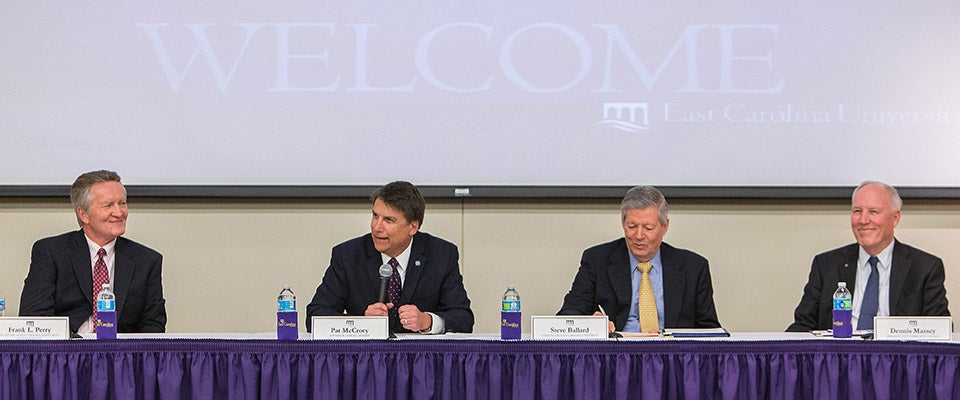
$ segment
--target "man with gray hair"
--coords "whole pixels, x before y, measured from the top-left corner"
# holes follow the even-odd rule
[[[92,333],[96,331],[95,300],[103,284],[110,284],[116,296],[117,331],[121,333],[153,333],[165,331],[166,315],[161,279],[162,257],[158,252],[123,237],[128,214],[126,192],[116,172],[100,170],[79,175],[71,187],[70,198],[80,226],[80,230],[38,240],[33,246],[30,268],[24,283],[19,312],[20,316],[68,316],[70,331],[74,333]]]
[[[558,315],[599,315],[605,311],[611,319],[610,330],[625,331],[658,332],[670,328],[720,328],[716,313],[708,261],[703,257],[688,250],[676,248],[662,241],[669,227],[667,203],[659,190],[649,186],[638,186],[629,190],[621,202],[621,223],[624,233],[623,238],[589,248],[583,252],[578,272]]]
[[[786,330],[799,332],[832,329],[833,295],[840,282],[846,282],[847,288],[853,293],[851,325],[858,330],[872,330],[874,316],[949,316],[948,303],[946,296],[944,266],[940,258],[900,242],[894,238],[894,230],[900,219],[902,201],[896,189],[886,183],[866,180],[853,191],[851,213],[851,227],[857,243],[852,244],[822,253],[814,257],[810,274],[801,299],[795,311],[795,321]]]

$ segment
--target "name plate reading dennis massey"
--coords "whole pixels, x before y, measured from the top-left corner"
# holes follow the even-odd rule
[[[337,340],[355,340],[378,339],[387,339],[389,335],[389,326],[388,317],[384,316],[377,317],[357,316],[359,317],[345,316],[315,316],[311,318],[312,326],[312,339]]]
[[[889,316],[887,317],[875,317],[874,322],[874,338],[880,340],[907,340],[930,341],[947,341],[951,340],[952,328],[952,321],[951,317],[919,317]]]

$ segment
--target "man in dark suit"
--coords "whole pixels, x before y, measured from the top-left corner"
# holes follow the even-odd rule
[[[111,171],[92,171],[77,177],[71,188],[70,196],[81,230],[39,240],[33,245],[30,268],[24,284],[19,312],[21,316],[69,316],[71,332],[88,333],[95,332],[94,307],[96,296],[100,290],[98,283],[110,283],[116,296],[117,331],[122,333],[165,332],[166,314],[161,279],[162,257],[158,252],[121,236],[125,231],[125,225],[128,214],[125,189],[116,173]]]
[[[423,333],[472,332],[474,318],[459,269],[457,248],[454,244],[419,231],[424,216],[425,202],[415,186],[407,182],[397,181],[379,188],[371,196],[372,205],[371,233],[337,245],[332,250],[331,262],[311,302],[307,307],[306,328],[311,329],[311,316],[363,315],[368,316],[388,316],[391,332],[418,332]],[[393,269],[385,301],[378,298],[381,281],[379,270],[385,263]]]
[[[669,226],[666,201],[659,190],[648,185],[631,188],[621,202],[621,220],[624,238],[592,247],[583,252],[578,273],[558,315],[600,315],[602,310],[610,314],[610,330],[656,332],[668,328],[713,328],[720,327],[716,313],[708,262],[705,258],[691,251],[676,248],[662,242]]]
[[[873,329],[873,316],[950,316],[944,283],[944,266],[940,258],[895,240],[894,229],[899,221],[902,201],[896,189],[884,183],[868,181],[863,183],[853,192],[851,214],[851,227],[857,242],[815,256],[800,302],[795,311],[795,321],[786,330],[799,332],[832,328],[833,295],[840,282],[846,282],[847,288],[853,293],[852,324],[856,329]]]

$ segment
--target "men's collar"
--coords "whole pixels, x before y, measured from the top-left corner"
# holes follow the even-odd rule
[[[893,250],[896,240],[894,240],[876,255],[880,263],[879,268],[883,269],[888,268],[892,265]],[[858,266],[862,267],[866,264],[871,256],[863,247],[858,245],[859,251]]]
[[[96,257],[98,252],[101,247],[105,250],[108,256],[113,254],[114,249],[117,242],[117,238],[116,238],[102,246],[96,243],[87,236],[84,231],[84,239],[85,239],[92,258]]]
[[[649,261],[652,266],[652,270],[662,270],[661,255],[662,244],[657,250],[655,254]],[[627,249],[627,253],[630,261],[630,265],[632,268],[636,268],[640,261],[633,255],[628,246]]]

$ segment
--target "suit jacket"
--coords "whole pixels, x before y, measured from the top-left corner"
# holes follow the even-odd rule
[[[413,237],[410,257],[401,291],[400,305],[415,304],[422,312],[431,312],[443,318],[446,332],[472,332],[474,318],[459,269],[457,248],[454,244],[422,232],[417,232]],[[347,315],[362,316],[369,305],[378,302],[380,282],[379,269],[382,264],[381,254],[375,248],[370,233],[335,246],[332,251],[331,262],[311,302],[307,307],[306,327],[311,330],[311,316],[332,316]],[[390,321],[391,332],[411,332],[402,327],[398,319],[391,314]]]
[[[940,258],[895,240],[893,249],[889,288],[889,308],[891,316],[950,316],[944,283],[944,266]],[[788,327],[787,331],[800,332],[814,330],[832,329],[832,318],[833,296],[839,282],[846,282],[851,293],[855,290],[859,245],[855,243],[819,254],[813,260],[811,271],[800,302],[795,311],[795,322]]]
[[[617,330],[622,330],[628,318],[633,297],[631,282],[631,271],[636,266],[631,266],[625,239],[620,239],[584,250],[576,277],[558,315],[590,315],[599,310],[597,304],[602,306],[614,323]],[[664,328],[711,328],[720,327],[716,313],[711,279],[707,260],[694,252],[675,248],[664,242],[659,248],[663,274]]]
[[[83,232],[80,230],[38,240],[33,244],[30,268],[24,283],[19,312],[21,316],[68,316],[70,320],[70,331],[75,332],[93,314],[92,263],[89,247]],[[124,237],[117,237],[115,252],[113,289],[116,296],[117,330],[122,333],[156,333],[165,331],[166,315],[161,279],[162,257],[160,253]]]

